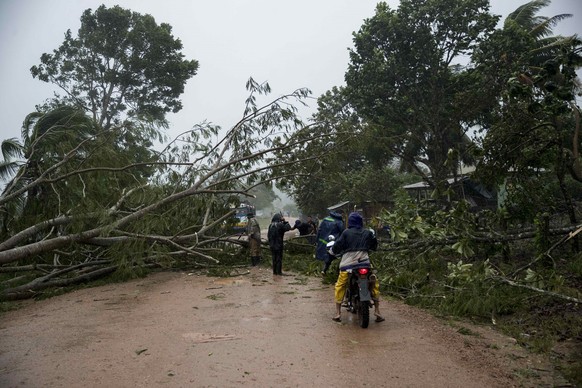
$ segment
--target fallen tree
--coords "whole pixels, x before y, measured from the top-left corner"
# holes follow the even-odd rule
[[[98,163],[100,159],[91,159],[91,155],[97,154],[108,132],[96,132],[60,152],[60,160],[47,166],[38,163],[33,179],[26,179],[30,163],[24,163],[1,195],[3,238],[0,244],[0,300],[27,299],[48,288],[73,285],[116,273],[129,277],[139,274],[144,268],[173,266],[177,259],[201,266],[219,262],[218,257],[225,243],[246,245],[246,239],[230,238],[225,226],[232,213],[230,207],[257,185],[286,178],[275,171],[282,166],[297,162],[280,158],[281,153],[306,143],[315,136],[296,114],[295,103],[301,103],[310,92],[302,88],[258,107],[256,101],[257,95],[266,95],[270,92],[268,84],[258,84],[251,79],[247,86],[250,92],[242,118],[228,131],[206,124],[199,125],[175,139],[149,163],[131,163],[118,166]],[[92,196],[92,190],[103,184],[103,176],[111,181],[118,180],[119,174],[123,174],[123,187],[111,186],[108,201],[101,201],[100,195]],[[46,202],[57,206],[44,207],[45,213],[26,217],[36,190]],[[43,139],[63,129],[63,124],[43,129]],[[139,172],[146,167],[154,172],[146,180]],[[74,195],[86,202],[67,201],[67,197]]]

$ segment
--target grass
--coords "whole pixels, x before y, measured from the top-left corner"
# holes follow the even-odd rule
[[[470,336],[474,336],[478,337],[480,335],[468,328],[464,327],[459,327],[461,328],[457,329],[457,332],[463,335]]]
[[[437,253],[427,250],[420,253],[407,252],[403,255],[391,254],[381,252],[374,254],[373,259],[378,271],[382,294],[396,297],[411,305],[429,310],[435,316],[468,319],[479,324],[489,325],[495,320],[495,329],[517,340],[519,345],[534,353],[541,353],[551,358],[554,354],[554,348],[560,341],[569,340],[576,342],[578,351],[571,351],[559,359],[554,358],[555,366],[571,383],[582,387],[582,324],[582,306],[521,288],[512,287],[495,281],[486,271],[488,267],[484,262],[475,259],[471,261],[472,266],[463,272],[457,271],[454,277],[448,275],[455,274],[447,264],[458,262],[459,258],[448,258],[441,252]],[[576,297],[582,288],[582,259],[575,258],[567,263],[567,270],[558,274],[554,268],[535,268],[536,272],[545,280],[544,288]],[[497,261],[494,269],[501,274],[512,273],[516,268],[528,263],[531,257],[526,255],[521,262],[517,260],[510,262]],[[476,335],[473,331],[464,327],[454,327],[462,335]]]
[[[0,315],[3,313],[11,311],[16,310],[21,306],[21,304],[17,302],[0,302]]]

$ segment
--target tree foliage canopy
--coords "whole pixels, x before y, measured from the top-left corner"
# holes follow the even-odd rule
[[[93,119],[106,130],[122,116],[145,119],[151,121],[163,121],[166,113],[179,111],[182,107],[179,97],[183,92],[186,81],[197,73],[198,65],[197,60],[186,60],[181,52],[182,42],[173,36],[171,26],[164,23],[158,25],[152,16],[144,15],[116,6],[109,8],[102,5],[93,12],[88,8],[81,17],[81,25],[76,38],[68,29],[63,44],[51,54],[44,53],[41,57],[41,63],[31,68],[32,76],[46,82],[53,83],[64,91],[64,96],[58,98],[59,102],[80,106],[92,114]]]
[[[538,11],[550,3],[545,0],[535,0],[521,6],[508,16],[501,29],[497,30],[473,55],[474,67],[473,72],[482,82],[484,94],[488,97],[490,106],[486,114],[482,116],[481,129],[475,139],[483,153],[477,171],[482,179],[499,184],[508,178],[524,187],[530,187],[531,175],[536,172],[542,174],[549,185],[560,185],[562,200],[543,201],[534,207],[532,216],[542,208],[552,207],[556,208],[565,207],[568,211],[571,222],[575,223],[577,219],[572,199],[579,196],[571,186],[567,188],[566,173],[576,180],[582,181],[582,171],[579,152],[580,109],[575,102],[575,95],[580,92],[576,71],[582,64],[582,42],[575,36],[565,37],[552,35],[552,28],[556,23],[571,15],[562,14],[551,17],[537,16]],[[514,190],[516,197],[522,199],[514,209],[530,209],[531,193],[519,193]]]
[[[354,48],[350,53],[350,62],[346,73],[347,95],[360,116],[378,127],[377,134],[386,139],[390,152],[419,173],[423,173],[418,167],[421,163],[428,167],[432,176],[424,175],[430,182],[441,180],[452,170],[446,167],[450,155],[456,155],[451,164],[455,169],[462,154],[458,151],[465,141],[464,112],[457,105],[459,94],[465,92],[467,84],[461,82],[456,70],[452,65],[459,56],[470,53],[478,43],[492,31],[497,19],[488,13],[489,3],[485,0],[439,1],[407,0],[401,2],[398,10],[393,10],[385,3],[378,3],[375,16],[366,20],[358,32],[354,34]],[[476,92],[471,96],[463,95],[464,99],[472,98],[476,101],[478,97]]]

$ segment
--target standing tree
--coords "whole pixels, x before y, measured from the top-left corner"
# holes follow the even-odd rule
[[[516,184],[512,185],[517,198],[522,198],[517,207],[522,215],[531,218],[542,209],[556,206],[565,207],[568,211],[571,223],[578,223],[572,199],[573,191],[567,188],[565,179],[568,173],[574,180],[582,181],[582,158],[579,153],[580,143],[580,108],[576,106],[575,97],[580,88],[576,72],[582,65],[582,43],[577,36],[561,37],[552,34],[552,26],[572,15],[564,14],[547,17],[536,15],[540,10],[549,4],[549,0],[534,0],[519,7],[507,17],[502,28],[496,31],[489,40],[483,43],[474,55],[475,73],[481,78],[484,92],[492,98],[490,108],[482,120],[481,142],[483,157],[477,171],[483,177],[498,184],[510,175]],[[558,186],[563,201],[541,189]],[[532,171],[542,171],[544,186],[539,180],[531,181]],[[554,171],[556,180],[552,181],[549,171]]]
[[[249,189],[249,194],[253,194],[254,199],[250,201],[253,205],[255,205],[257,210],[262,209],[272,209],[274,201],[279,198],[275,192],[274,192],[272,184],[269,182],[257,186],[250,190]]]
[[[354,49],[350,53],[350,62],[346,75],[347,95],[360,116],[366,119],[375,129],[377,137],[384,139],[392,156],[400,158],[403,163],[423,176],[428,182],[437,187],[448,175],[456,173],[459,161],[468,158],[463,152],[467,141],[466,133],[469,126],[466,119],[467,113],[458,103],[462,93],[464,100],[480,101],[478,89],[467,95],[467,84],[460,75],[459,66],[452,66],[464,55],[470,54],[476,45],[494,29],[497,18],[488,13],[489,5],[488,0],[443,0],[437,1],[415,0],[402,0],[397,11],[391,10],[386,3],[379,3],[374,16],[366,21],[359,31],[354,34]],[[430,176],[423,171],[422,165],[429,168]]]
[[[331,205],[340,202],[346,195],[343,184],[345,176],[352,170],[350,166],[357,164],[361,155],[355,149],[359,147],[356,142],[361,131],[359,120],[345,99],[342,88],[334,88],[318,98],[318,111],[313,118],[316,124],[312,127],[312,133],[317,133],[317,137],[311,142],[299,143],[292,153],[296,159],[304,159],[304,163],[296,163],[286,167],[287,173],[299,172],[295,177],[286,181],[287,185],[286,190],[290,193],[298,207],[306,214],[326,214],[326,208]]]
[[[185,59],[181,52],[182,42],[171,35],[171,26],[164,23],[158,25],[152,16],[135,13],[117,6],[110,8],[101,5],[94,13],[88,8],[81,17],[81,26],[75,39],[68,29],[62,45],[51,54],[42,54],[40,65],[31,67],[32,77],[55,84],[64,92],[64,96],[57,96],[57,102],[81,107],[90,113],[98,125],[105,130],[121,119],[123,114],[127,118],[163,123],[166,113],[179,111],[182,107],[179,97],[183,92],[186,81],[197,73],[198,61]]]
[[[9,182],[0,199],[2,227],[7,236],[24,225],[34,224],[43,220],[74,216],[89,220],[86,214],[94,214],[115,205],[126,189],[145,184],[155,171],[156,156],[151,147],[160,127],[166,125],[165,113],[179,111],[182,106],[179,99],[187,80],[195,74],[198,67],[197,61],[184,60],[181,41],[172,36],[170,26],[166,24],[157,25],[152,16],[139,14],[116,6],[111,8],[100,6],[94,13],[89,9],[83,13],[77,38],[67,31],[63,44],[51,54],[42,54],[40,65],[31,67],[33,77],[56,84],[64,93],[27,117],[22,130],[22,143],[14,139],[2,143],[6,162],[1,166],[0,174],[15,173],[13,177],[4,175]],[[30,240],[47,239],[46,235],[35,234]],[[55,229],[53,233],[64,233]]]
[[[304,144],[299,144],[293,152],[294,157],[305,161],[287,167],[287,174],[298,173],[293,179],[287,179],[289,191],[298,207],[305,213],[325,215],[329,206],[345,200],[361,203],[369,201],[385,204],[391,200],[394,190],[403,184],[405,177],[397,172],[392,163],[392,156],[386,153],[385,141],[374,132],[357,114],[346,97],[344,88],[335,87],[318,98],[318,110],[313,119],[315,123],[311,131],[318,134],[317,138]]]

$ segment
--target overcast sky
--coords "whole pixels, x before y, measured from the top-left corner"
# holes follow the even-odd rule
[[[352,46],[352,33],[360,28],[364,19],[373,16],[377,1],[373,0],[164,0],[0,0],[0,141],[12,137],[20,138],[21,125],[24,118],[37,105],[52,96],[53,86],[32,78],[29,68],[40,63],[41,54],[51,52],[61,45],[67,28],[76,36],[82,12],[88,8],[95,9],[102,4],[110,7],[116,4],[143,14],[152,14],[158,23],[169,23],[173,28],[173,35],[182,40],[185,59],[198,59],[200,66],[198,73],[187,84],[182,100],[184,108],[179,113],[168,116],[171,125],[169,136],[176,135],[205,120],[226,128],[234,124],[242,113],[246,96],[245,83],[251,75],[257,82],[268,81],[273,91],[273,98],[302,87],[312,89],[314,99],[335,86],[344,85],[343,77],[348,63],[348,48]],[[575,16],[560,23],[555,32],[563,35],[582,34],[582,0],[553,0],[551,6],[543,9],[541,14],[547,16],[570,12]],[[503,0],[492,0],[492,13],[504,16],[527,1]],[[391,0],[387,4],[396,9],[399,1]],[[316,105],[313,99],[311,110],[303,113],[307,115],[314,111]]]

